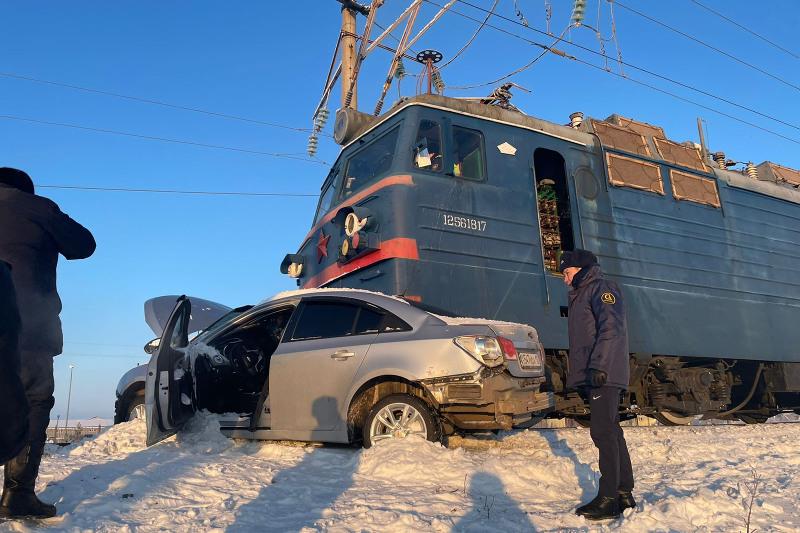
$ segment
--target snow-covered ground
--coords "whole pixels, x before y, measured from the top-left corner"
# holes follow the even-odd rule
[[[147,450],[144,445],[144,423],[137,421],[113,427],[97,437],[63,449],[49,445],[38,486],[44,500],[57,503],[60,517],[39,524],[0,523],[0,531],[30,531],[39,527],[71,531],[393,531],[592,531],[604,529],[624,531],[745,531],[747,487],[754,473],[762,478],[753,504],[751,529],[766,531],[800,531],[800,423],[741,426],[636,427],[624,428],[637,478],[638,509],[626,511],[623,518],[604,524],[590,523],[572,513],[575,506],[595,495],[597,455],[586,429],[535,430],[505,434],[489,440],[469,439],[450,449],[420,440],[385,442],[371,450],[229,440],[218,434],[218,417],[200,414],[182,434]]]

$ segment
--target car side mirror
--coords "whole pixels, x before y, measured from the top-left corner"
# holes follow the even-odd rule
[[[160,338],[155,338],[147,343],[144,347],[144,351],[148,354],[153,354],[158,348],[160,344]]]

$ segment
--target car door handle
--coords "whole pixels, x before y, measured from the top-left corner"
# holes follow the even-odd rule
[[[351,351],[342,349],[344,350],[339,350],[331,354],[331,358],[337,360],[345,360],[354,357],[355,353]]]

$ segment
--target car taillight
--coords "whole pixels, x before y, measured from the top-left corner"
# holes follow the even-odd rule
[[[488,366],[493,367],[502,364],[504,356],[503,350],[497,338],[489,336],[461,336],[454,338],[455,344],[472,356],[482,361]]]
[[[502,337],[497,337],[497,340],[505,357],[505,359],[510,360],[517,360],[517,351],[512,340]]]

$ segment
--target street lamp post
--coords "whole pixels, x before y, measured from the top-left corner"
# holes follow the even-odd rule
[[[67,411],[66,410],[65,430],[68,428],[69,419],[69,415],[71,396],[71,392],[73,372],[75,365],[70,364],[69,366],[70,372],[70,376],[68,392]]]

